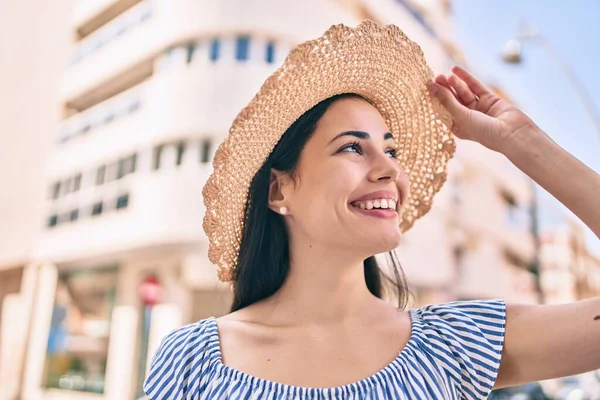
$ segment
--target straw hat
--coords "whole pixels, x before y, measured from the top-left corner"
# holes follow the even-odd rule
[[[455,150],[455,142],[450,132],[451,116],[428,91],[426,85],[433,80],[433,74],[426,62],[421,48],[413,42],[397,27],[392,25],[380,26],[368,20],[354,28],[342,25],[334,25],[319,38],[299,45],[290,52],[283,65],[267,79],[258,93],[234,120],[226,140],[218,147],[213,162],[214,170],[203,190],[206,211],[203,226],[209,240],[209,260],[218,266],[218,276],[221,281],[232,281],[236,267],[244,225],[245,207],[251,181],[266,160],[284,132],[305,112],[323,100],[337,94],[354,93],[364,97],[382,114],[398,146],[398,161],[411,181],[411,195],[404,207],[400,228],[405,231],[430,210],[434,194],[439,191],[446,179],[446,167]]]

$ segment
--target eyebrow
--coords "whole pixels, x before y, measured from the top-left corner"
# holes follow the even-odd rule
[[[330,144],[339,139],[346,136],[351,136],[356,137],[360,139],[370,139],[371,137],[372,136],[368,133],[363,131],[358,131],[353,130],[349,131],[345,131],[340,133],[333,138],[329,143]],[[384,135],[384,140],[393,139],[392,133],[388,132],[387,131]]]

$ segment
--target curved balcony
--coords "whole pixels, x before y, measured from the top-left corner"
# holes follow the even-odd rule
[[[67,104],[76,109],[83,109],[89,100],[84,98],[96,88],[108,85],[115,85],[115,79],[122,75],[146,74],[138,69],[170,47],[195,38],[229,35],[240,32],[263,38],[277,38],[278,42],[293,43],[320,35],[334,21],[355,24],[355,20],[335,4],[324,5],[316,0],[308,0],[321,10],[315,15],[307,1],[300,3],[271,0],[266,6],[270,13],[264,14],[264,7],[256,7],[245,1],[223,2],[192,0],[144,0],[82,40],[75,50],[71,65],[66,72],[62,86],[61,97]],[[289,15],[296,16],[290,20]]]
[[[57,262],[65,262],[111,255],[155,246],[197,244],[206,241],[202,227],[204,209],[202,201],[202,188],[211,170],[210,164],[198,162],[197,151],[201,143],[193,143],[179,160],[174,149],[170,148],[164,153],[160,170],[152,170],[148,154],[140,154],[140,169],[125,176],[100,185],[86,184],[85,176],[81,189],[46,204],[47,225],[34,252],[39,257]]]

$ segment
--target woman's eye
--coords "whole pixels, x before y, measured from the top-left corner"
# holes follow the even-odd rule
[[[397,149],[390,149],[385,152],[388,154],[389,154],[390,158],[396,158],[397,156]]]
[[[341,148],[340,152],[355,152],[359,154],[363,153],[362,152],[362,148],[360,144],[358,143],[351,143]]]

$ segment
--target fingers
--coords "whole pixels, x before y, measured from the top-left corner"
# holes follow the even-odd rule
[[[444,85],[437,83],[437,78],[435,83],[433,82],[428,85],[429,90],[452,115],[456,122],[460,123],[467,120],[468,118],[469,109],[459,102],[459,101],[453,92],[449,88]]]
[[[451,71],[459,78],[464,81],[470,90],[477,96],[481,97],[487,94],[491,93],[489,89],[478,80],[472,76],[469,72],[458,66],[454,66]]]
[[[460,102],[467,107],[472,109],[476,108],[477,104],[478,98],[471,90],[464,81],[459,78],[455,75],[451,75],[448,79],[449,84],[453,87],[455,91]]]

